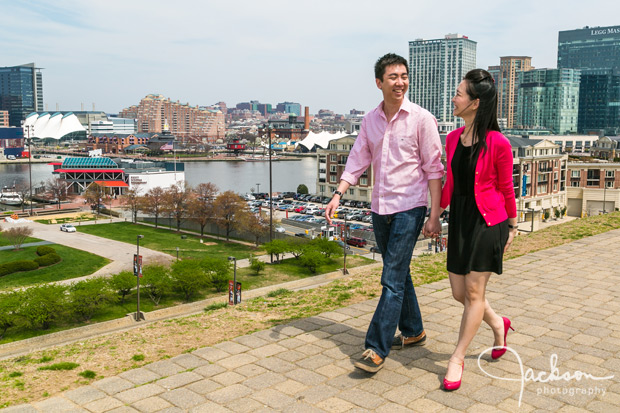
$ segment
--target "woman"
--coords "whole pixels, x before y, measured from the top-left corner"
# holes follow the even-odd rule
[[[454,298],[464,305],[457,346],[450,358],[443,384],[444,390],[455,390],[460,387],[466,352],[483,319],[493,329],[495,339],[492,357],[496,360],[506,352],[506,334],[512,323],[508,318],[497,316],[485,298],[485,289],[491,273],[501,274],[503,254],[517,234],[516,206],[513,185],[513,158],[510,142],[500,133],[497,118],[497,92],[491,75],[483,69],[474,69],[466,74],[453,98],[454,114],[465,120],[465,126],[450,133],[446,139],[447,179],[442,191],[441,204],[442,212],[450,204],[450,214],[447,268]]]

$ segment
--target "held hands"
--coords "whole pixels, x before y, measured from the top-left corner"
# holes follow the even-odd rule
[[[438,237],[441,233],[441,224],[439,220],[439,218],[433,219],[429,218],[426,222],[423,227],[422,232],[425,237],[434,238]]]
[[[513,241],[518,232],[518,229],[516,228],[514,229],[510,229],[509,232],[509,236],[504,249],[504,253],[506,253],[507,250]]]

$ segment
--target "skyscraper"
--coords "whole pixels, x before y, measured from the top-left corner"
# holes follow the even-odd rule
[[[467,72],[476,67],[476,42],[461,34],[448,34],[442,39],[429,40],[419,39],[409,42],[409,68],[410,74],[409,99],[431,112],[437,119],[441,133],[445,133],[463,125],[462,119],[453,117],[453,107],[451,100],[454,95],[459,84]]]
[[[620,26],[604,27],[586,27],[582,29],[560,31],[558,38],[558,68],[570,68],[581,69],[581,79],[578,129],[581,133],[590,130],[602,130],[606,133],[618,134],[620,127]]]
[[[516,119],[516,124],[520,127],[531,129],[546,128],[557,134],[567,134],[577,132],[578,108],[580,89],[580,71],[575,69],[532,69],[534,70],[520,72],[518,81],[519,85],[517,103],[515,107]]]
[[[6,110],[9,114],[9,125],[19,127],[28,114],[38,111],[43,111],[43,101],[42,78],[41,69],[36,67],[34,63],[17,66],[7,67],[0,67],[0,110]]]
[[[515,123],[517,99],[518,95],[518,85],[519,73],[523,71],[528,71],[532,69],[531,62],[531,57],[525,56],[507,56],[500,58],[499,72],[494,77],[498,94],[498,118],[505,119],[507,128],[513,128]],[[493,66],[490,71],[497,66]]]

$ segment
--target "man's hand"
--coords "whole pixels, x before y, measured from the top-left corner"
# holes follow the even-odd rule
[[[330,225],[332,224],[332,219],[334,212],[335,214],[336,209],[339,205],[339,197],[336,196],[335,195],[327,205],[325,209],[325,216],[327,220]]]
[[[424,225],[423,230],[422,232],[425,237],[434,238],[440,235],[441,233],[441,224],[439,218],[429,218]]]

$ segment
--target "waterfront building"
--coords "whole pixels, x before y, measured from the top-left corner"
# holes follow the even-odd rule
[[[588,215],[598,215],[604,212],[612,212],[616,210],[620,207],[620,163],[616,162],[614,163],[604,162],[572,162],[568,163],[568,174],[569,178],[568,197],[568,207],[567,214],[571,216],[580,217]]]
[[[317,149],[318,158],[317,167],[317,176],[316,193],[322,196],[330,196],[336,190],[342,174],[345,168],[349,153],[353,146],[357,137],[356,135],[350,135],[329,141],[329,146],[325,149],[321,148]],[[347,200],[362,201],[370,203],[374,180],[372,173],[372,166],[370,166],[360,177],[357,185],[351,186],[345,194],[343,194],[343,199]]]
[[[519,84],[517,104],[517,122],[518,127],[527,129],[532,128],[537,129],[546,128],[557,134],[577,133],[577,127],[580,90],[579,82],[580,78],[580,71],[575,69],[531,69],[533,70],[519,72]]]
[[[88,136],[88,140],[79,147],[84,151],[89,151],[101,149],[103,153],[110,154],[133,153],[137,151],[138,147],[144,147],[148,148],[149,140],[157,134],[138,134],[140,133],[130,134],[100,133],[93,133]]]
[[[600,27],[586,27],[581,29],[560,31],[558,37],[558,68],[572,68],[581,70],[581,80],[579,110],[579,132],[583,133],[594,130],[602,130],[606,133],[616,134],[620,128],[620,26]]]
[[[9,126],[14,126],[19,127],[30,113],[38,111],[43,111],[43,93],[41,68],[36,67],[34,63],[24,64],[24,65],[8,67],[0,67],[0,110],[8,111],[9,117]]]
[[[43,139],[50,138],[58,140],[63,139],[85,139],[87,135],[87,131],[77,117],[73,112],[59,112],[51,113],[47,112],[39,113],[33,112],[27,116],[23,124],[24,128],[31,127],[31,138],[36,138]]]
[[[494,78],[498,95],[498,107],[497,114],[499,119],[505,119],[505,124],[507,128],[513,128],[515,124],[516,112],[518,95],[519,73],[533,69],[531,65],[531,57],[527,56],[506,56],[500,58],[500,66],[489,67],[491,73]]]
[[[108,117],[108,120],[101,120],[94,122],[90,124],[89,130],[91,134],[132,134],[136,133],[136,121],[132,119],[113,117]]]
[[[213,143],[225,137],[225,121],[223,112],[207,109],[203,109],[178,102],[173,102],[162,95],[149,94],[138,104],[137,119],[137,133],[162,133],[168,124],[170,132],[185,142],[192,142]],[[126,112],[122,112],[124,116],[130,113],[130,109]]]
[[[293,115],[289,115],[287,120],[274,119],[270,119],[267,124],[263,124],[258,130],[258,136],[268,138],[268,133],[271,134],[272,143],[284,141],[297,142],[303,140],[308,135],[309,129],[309,117],[305,116],[303,121],[299,120],[297,116]]]
[[[462,119],[453,116],[453,107],[451,100],[465,74],[476,67],[476,42],[461,34],[448,34],[442,39],[435,39],[431,40],[419,39],[409,42],[409,70],[410,74],[409,95],[410,100],[428,110],[437,118],[440,133],[446,133],[464,125]]]
[[[4,110],[0,110],[0,127],[8,127],[9,125],[9,115],[8,111]]]
[[[11,155],[17,158],[21,157],[21,155],[24,149],[24,136],[23,129],[18,127],[0,127],[0,159],[6,159],[6,156]]]

